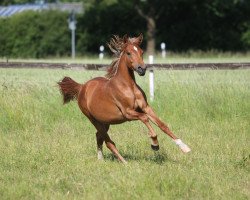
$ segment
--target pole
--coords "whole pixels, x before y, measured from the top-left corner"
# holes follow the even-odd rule
[[[154,72],[152,68],[149,73],[149,83],[150,97],[150,98],[151,103],[154,99]],[[153,64],[154,57],[152,56],[154,55],[149,55],[149,64]]]
[[[152,68],[149,73],[149,81],[150,85],[149,83],[150,87],[149,85],[150,89],[150,101],[152,102],[154,99],[154,72]]]
[[[72,50],[72,59],[75,59],[75,29],[72,29],[71,34],[72,32],[72,37],[70,38],[72,38],[71,42]]]
[[[163,41],[161,44],[162,56],[162,58],[165,58],[166,56],[166,52],[165,47],[166,49],[166,45]]]
[[[102,60],[104,56],[104,46],[102,44],[99,48],[100,52],[99,55],[99,59]]]
[[[75,48],[75,37],[76,23],[77,23],[75,19],[75,13],[73,9],[68,19],[68,24],[69,28],[71,31],[71,53],[72,59],[75,59],[75,53],[76,55]]]

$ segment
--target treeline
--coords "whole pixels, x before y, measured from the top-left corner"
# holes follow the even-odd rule
[[[145,38],[143,45],[146,50],[147,41],[154,39],[153,47],[159,50],[160,42],[166,42],[167,50],[176,51],[198,50],[241,51],[250,51],[250,0],[216,0],[212,1],[208,0],[153,0],[138,1],[134,0],[93,0],[85,2],[85,12],[81,15],[77,15],[76,46],[76,51],[78,55],[82,55],[86,53],[96,53],[100,45],[106,43],[113,34],[117,34],[122,35],[127,33],[132,36],[136,35],[142,32]],[[0,56],[15,57],[33,57],[37,58],[51,56],[69,56],[71,52],[71,33],[68,27],[67,21],[69,14],[57,11],[46,11],[38,12],[30,11],[14,15],[8,18],[0,18]],[[155,24],[149,31],[149,19],[152,19]]]
[[[51,56],[65,56],[70,55],[70,33],[68,29],[67,20],[68,14],[56,11],[46,11],[40,12],[31,11],[13,15],[12,17],[3,19],[0,20],[0,55],[8,57],[18,57],[29,58],[27,57],[37,58]]]

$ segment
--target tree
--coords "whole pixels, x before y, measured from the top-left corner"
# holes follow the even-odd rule
[[[38,58],[52,56],[66,56],[70,55],[70,31],[68,30],[67,19],[68,14],[63,12],[57,11],[44,11],[40,12],[30,11],[20,13],[12,16],[8,18],[0,18],[0,56],[14,57],[29,58]]]
[[[143,32],[146,30],[145,40],[147,41],[146,48],[146,52],[149,54],[154,54],[155,50],[156,25],[156,20],[159,18],[160,14],[163,10],[161,6],[163,1],[164,0],[143,0],[145,1],[137,0],[102,0],[104,1],[96,0],[84,0],[84,4],[87,8],[86,15],[88,15],[91,11],[92,15],[92,22],[96,21],[93,18],[99,18],[98,15],[93,15],[94,10],[96,10],[96,13],[100,11],[100,9],[104,11],[105,10],[109,10],[109,13],[101,18],[103,23],[105,23],[105,18],[114,18],[113,23],[115,23],[119,19],[121,24],[128,24],[125,30],[133,30],[129,27],[131,26],[133,27],[135,23],[137,28],[133,32]],[[124,20],[125,16],[128,21],[126,23]],[[121,28],[117,28],[118,32],[120,32],[119,29]],[[115,10],[120,10],[116,13]],[[156,11],[160,9],[160,12]],[[99,17],[101,14],[99,12]],[[113,14],[117,13],[117,15]],[[112,10],[113,8],[114,12]]]
[[[93,0],[88,5],[83,16],[78,19],[78,25],[77,46],[81,43],[81,47],[82,51],[85,50],[92,52],[96,52],[101,44],[105,44],[110,37],[115,34],[118,35],[123,35],[127,34],[131,36],[135,36],[142,32],[145,26],[144,20],[137,14],[136,10],[132,6],[132,4],[126,1],[108,0],[98,1],[100,0]]]
[[[150,1],[152,0],[145,1],[141,2],[143,1],[136,0],[135,3],[135,7],[139,15],[145,19],[146,20],[147,28],[146,34],[147,42],[147,47],[146,52],[150,55],[154,55],[155,50],[155,46],[156,28],[156,21],[158,18],[160,13],[156,14],[156,6],[158,1]]]

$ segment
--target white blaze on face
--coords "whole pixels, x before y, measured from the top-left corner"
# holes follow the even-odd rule
[[[136,46],[132,47],[134,48],[134,50],[138,52],[138,50]]]

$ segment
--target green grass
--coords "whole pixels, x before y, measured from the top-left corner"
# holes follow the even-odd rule
[[[118,162],[106,148],[104,148],[105,162],[98,161],[96,152],[95,130],[89,122],[80,112],[75,101],[63,107],[61,97],[55,83],[65,75],[70,76],[78,82],[83,82],[96,76],[102,76],[103,72],[60,70],[0,69],[0,199],[127,199],[250,199],[250,152],[249,148],[250,124],[250,70],[239,70],[231,71],[227,70],[155,71],[155,101],[151,104],[161,119],[167,122],[176,135],[183,139],[193,150],[188,154],[183,154],[170,139],[156,127],[160,144],[160,151],[156,153],[151,150],[146,128],[139,122],[129,122],[111,127],[110,134],[121,153],[129,162],[126,166]],[[138,82],[148,95],[148,75],[144,77],[137,77]]]

